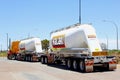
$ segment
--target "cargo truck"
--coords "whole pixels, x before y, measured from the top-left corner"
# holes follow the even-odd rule
[[[30,61],[39,61],[40,59],[41,54],[43,54],[42,51],[41,40],[38,38],[28,38],[23,40],[17,41],[13,41],[10,49],[8,53],[8,59],[15,60],[15,59],[19,60]]]
[[[50,50],[45,54],[41,56],[41,63],[44,64],[49,64],[53,63],[57,64],[58,63],[62,63],[66,65],[67,67],[67,68],[81,71],[82,72],[92,72],[96,66],[105,68],[107,70],[115,70],[116,68],[116,60],[114,56],[108,56],[108,55],[107,51],[102,51],[101,47],[100,46],[99,42],[97,38],[95,30],[92,26],[91,24],[74,24],[74,25],[51,32],[50,46]]]

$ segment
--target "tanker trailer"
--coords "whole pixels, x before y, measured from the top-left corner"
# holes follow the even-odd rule
[[[116,60],[114,56],[109,56],[108,57],[107,52],[103,51],[102,50],[100,46],[99,42],[97,38],[95,30],[92,26],[93,25],[87,24],[74,24],[76,25],[69,26],[65,28],[64,28],[51,32],[50,48],[50,52],[48,52],[48,54],[41,56],[41,62],[44,63],[48,64],[49,63],[62,63],[66,65],[69,69],[80,70],[82,72],[92,72],[96,66],[99,66],[104,68],[108,70],[115,70],[116,68]]]
[[[43,54],[42,51],[41,40],[38,38],[29,38],[27,39],[21,40],[19,44],[19,54],[16,56],[18,56],[18,60],[32,61],[39,61],[40,59],[41,54]]]

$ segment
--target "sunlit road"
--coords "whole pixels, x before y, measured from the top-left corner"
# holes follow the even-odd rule
[[[120,80],[120,65],[118,65],[116,70],[114,71],[95,71],[91,73],[82,73],[74,71],[67,70],[65,66],[61,66],[57,65],[59,66],[51,65],[53,66],[44,65],[39,62],[25,62],[12,60],[8,60],[5,58],[0,58],[0,80]]]

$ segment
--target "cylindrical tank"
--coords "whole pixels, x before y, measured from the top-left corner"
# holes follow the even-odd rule
[[[96,37],[96,33],[95,30],[91,25],[87,24],[79,25],[78,24],[76,25],[70,26],[66,28],[61,29],[56,31],[54,31],[51,33],[51,37],[50,46],[52,50],[56,49],[60,48],[58,49],[65,48],[89,48],[92,52],[95,51],[101,51],[101,48],[98,41]]]
[[[29,52],[39,53],[42,52],[41,40],[38,38],[28,38],[30,39],[25,39],[20,41],[19,46],[20,53]]]

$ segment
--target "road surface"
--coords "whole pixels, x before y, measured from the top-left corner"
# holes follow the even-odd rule
[[[7,60],[6,58],[0,58],[0,80],[120,80],[120,65],[117,65],[117,69],[114,71],[95,71],[91,73],[83,73],[75,71],[67,70],[65,66],[53,65],[52,66],[44,65],[39,62],[27,62],[11,60]]]

